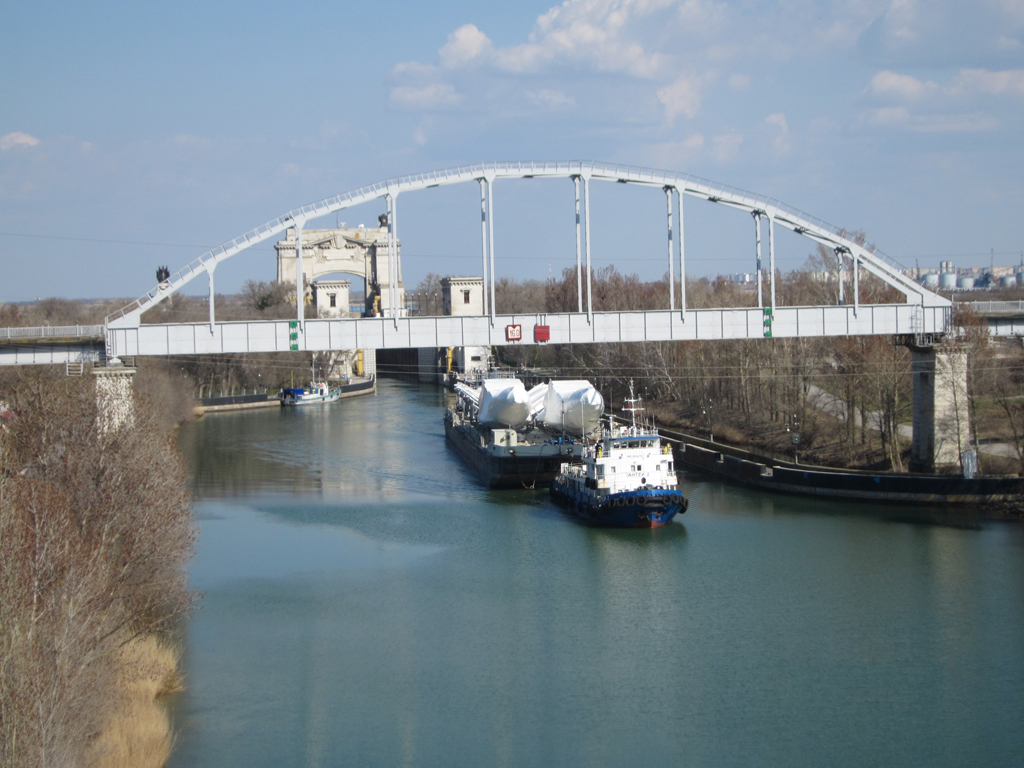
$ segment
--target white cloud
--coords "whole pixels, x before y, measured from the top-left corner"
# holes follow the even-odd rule
[[[734,90],[747,90],[750,86],[750,76],[742,73],[734,73],[729,76],[728,81],[729,87]]]
[[[872,61],[889,65],[976,66],[991,66],[997,62],[1007,62],[1019,57],[1021,39],[1024,34],[1024,14],[1020,0],[891,0],[887,8],[859,37],[858,44],[861,54]]]
[[[957,75],[944,85],[940,85],[932,81],[922,81],[912,76],[884,70],[874,74],[869,87],[870,91],[876,95],[900,97],[909,100],[939,94],[950,96],[1001,95],[1024,96],[1024,70],[991,71],[983,69],[961,69]]]
[[[423,125],[419,125],[415,130],[412,137],[413,141],[416,145],[421,147],[426,145],[428,138]]]
[[[208,148],[214,144],[213,140],[209,138],[188,134],[176,134],[171,139],[172,143],[179,146],[197,148]]]
[[[392,87],[390,96],[391,104],[399,108],[424,110],[439,109],[455,106],[460,103],[461,98],[450,83],[431,83],[423,86],[412,86],[406,85]]]
[[[1007,95],[1024,96],[1024,70],[989,71],[982,69],[963,69],[951,84],[951,89],[955,92],[965,92],[969,94]]]
[[[999,122],[992,116],[981,113],[972,114],[932,115],[916,116],[910,125],[912,131],[925,133],[938,132],[951,132],[955,133],[989,131],[996,129]]]
[[[440,65],[445,68],[455,68],[493,52],[493,45],[489,38],[473,24],[466,24],[448,35],[446,44],[439,50]]]
[[[738,154],[741,145],[743,141],[743,136],[735,130],[731,130],[723,134],[716,136],[712,139],[711,156],[716,162],[723,163],[731,162]]]
[[[645,153],[647,162],[655,167],[678,170],[683,170],[686,163],[696,158],[702,153],[705,142],[704,136],[698,133],[689,136],[682,141],[661,143],[650,146]]]
[[[779,132],[773,141],[773,145],[777,153],[782,154],[789,152],[790,148],[788,123],[783,113],[777,113],[768,116],[764,121],[765,125],[776,128]]]
[[[437,67],[419,62],[414,61],[397,63],[393,69],[393,74],[400,77],[422,78],[434,76],[437,71]]]
[[[868,110],[861,115],[861,120],[869,125],[880,127],[884,127],[907,124],[910,120],[910,112],[904,107],[887,107]]]
[[[923,82],[912,76],[895,73],[886,69],[875,74],[871,81],[870,86],[871,91],[877,95],[895,96],[907,99],[917,99],[929,93],[935,92],[938,88],[937,84],[931,81]]]
[[[552,109],[574,106],[576,101],[558,90],[542,89],[534,92],[527,92],[527,96],[534,104]]]
[[[914,115],[904,107],[886,107],[868,110],[861,115],[860,121],[868,126],[884,128],[895,128],[920,133],[955,133],[989,131],[998,127],[998,122],[994,117],[981,113],[957,114],[938,114]]]
[[[664,106],[666,119],[672,121],[681,114],[692,120],[700,112],[702,99],[702,78],[689,74],[682,74],[675,81],[657,91],[657,97]]]
[[[609,72],[624,72],[637,77],[650,78],[657,76],[664,68],[667,57],[661,53],[647,51],[642,42],[647,35],[639,34],[633,28],[638,21],[677,3],[677,0],[567,0],[539,16],[526,42],[496,50],[487,35],[472,24],[467,24],[452,32],[439,52],[440,66],[451,69],[482,59],[491,59],[499,70],[514,73],[536,72],[546,65],[563,61],[582,63],[596,71]],[[688,0],[682,5],[695,4],[695,0]]]
[[[16,147],[33,147],[40,144],[40,140],[28,134],[21,132],[12,132],[0,137],[0,151],[6,151]]]

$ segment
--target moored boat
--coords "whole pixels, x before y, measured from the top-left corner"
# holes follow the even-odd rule
[[[686,511],[689,502],[678,489],[673,457],[669,445],[663,445],[654,425],[636,423],[637,401],[631,394],[626,410],[631,411],[632,421],[629,425],[617,424],[610,420],[603,428],[600,441],[583,449],[581,463],[564,463],[551,486],[550,492],[554,500],[566,508],[571,515],[588,524],[613,527],[660,527]]]
[[[325,382],[310,382],[309,388],[283,388],[279,394],[282,406],[292,406],[307,405],[333,402],[339,399],[341,395],[341,390],[331,390]]]

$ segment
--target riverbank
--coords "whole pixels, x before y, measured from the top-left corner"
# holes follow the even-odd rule
[[[158,399],[128,390],[114,405],[96,385],[96,377],[68,377],[46,369],[13,371],[0,379],[0,400],[6,404],[0,439],[0,687],[0,765],[99,765],[110,768],[162,765],[171,741],[157,697],[176,673],[176,659],[158,650],[163,638],[179,636],[193,601],[184,566],[192,555],[196,530],[185,468],[173,440],[174,420],[158,407]]]

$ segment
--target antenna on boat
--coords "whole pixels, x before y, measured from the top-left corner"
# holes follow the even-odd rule
[[[639,398],[636,398],[634,394],[634,388],[633,381],[631,378],[629,382],[630,397],[625,401],[627,405],[623,410],[630,413],[632,428],[635,434],[637,425],[636,422],[636,414],[643,411],[643,407],[637,407],[636,404],[640,402]]]

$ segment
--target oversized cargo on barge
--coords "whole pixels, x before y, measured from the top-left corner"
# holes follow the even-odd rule
[[[555,430],[544,420],[548,384],[541,384],[527,392],[518,379],[484,379],[479,389],[457,384],[455,400],[445,413],[445,436],[489,488],[540,488],[549,486],[559,472],[563,463],[580,462],[584,446],[584,428],[597,425],[591,413],[596,409],[603,410],[603,399],[589,382],[572,382],[573,387],[562,387],[586,400],[585,416],[571,425],[565,424]]]

